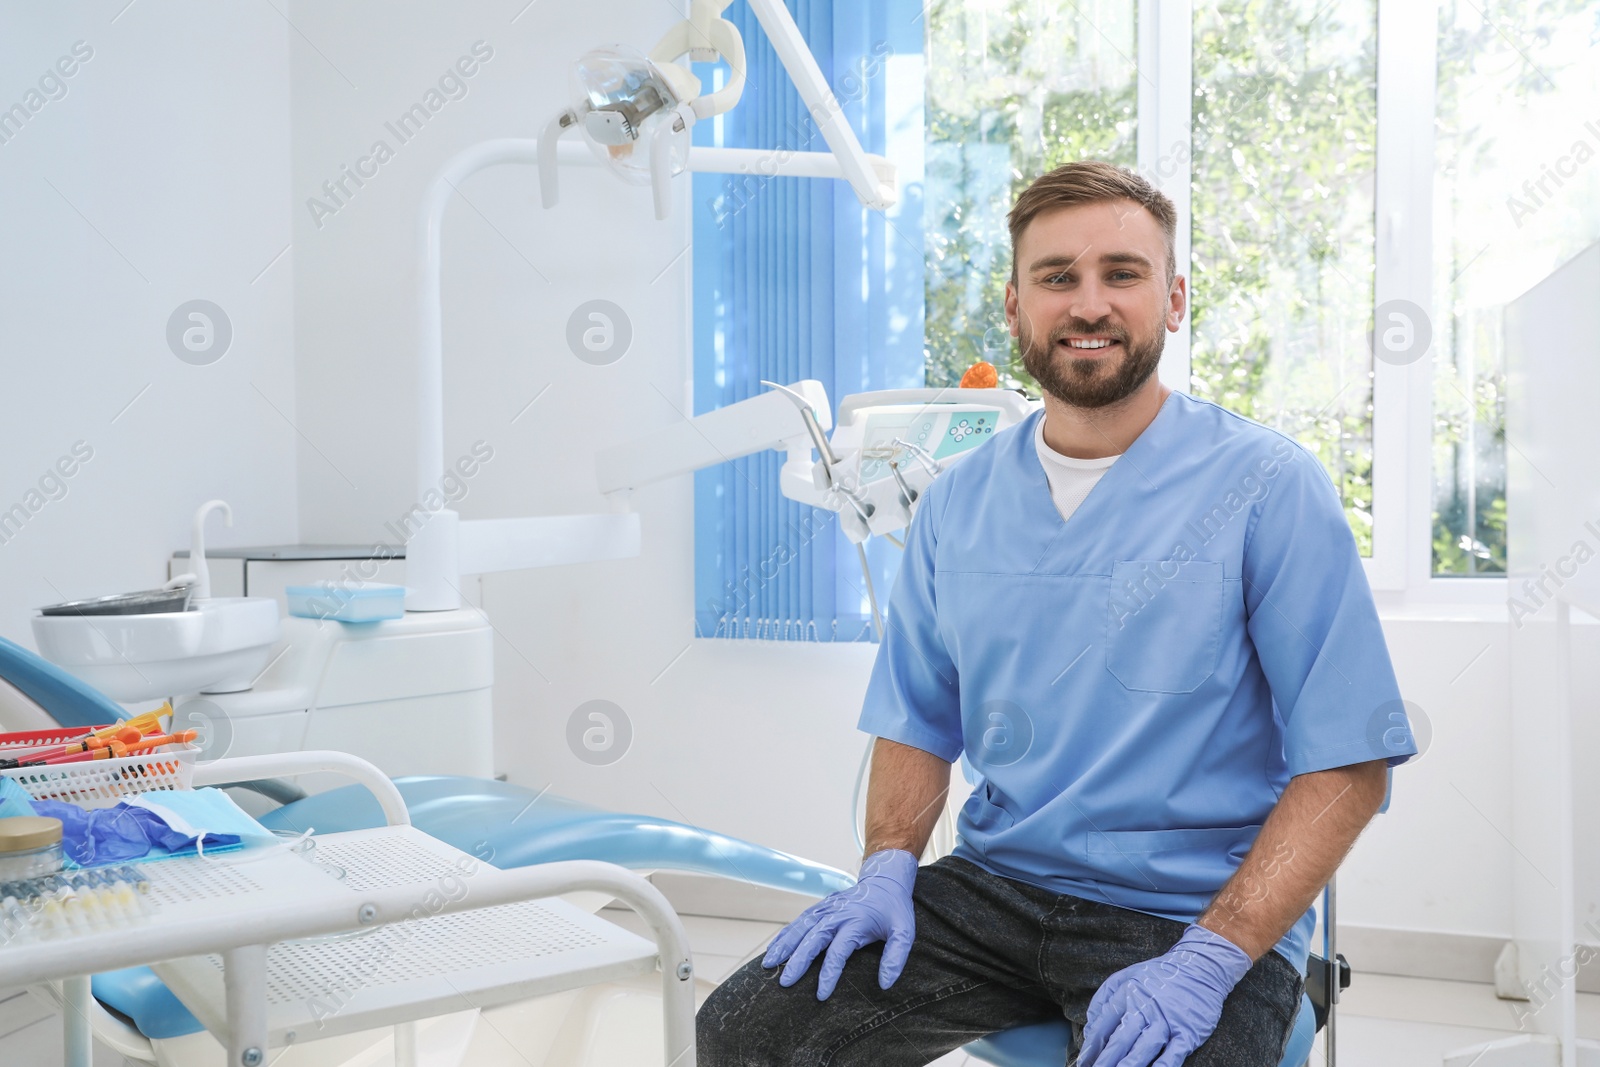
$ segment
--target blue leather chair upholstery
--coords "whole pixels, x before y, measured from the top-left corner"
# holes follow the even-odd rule
[[[569,859],[603,860],[634,869],[664,869],[704,873],[821,898],[855,883],[845,872],[698,827],[653,817],[611,811],[499,781],[449,776],[429,776],[396,779],[415,827],[496,867],[510,868]],[[274,810],[259,821],[273,829],[326,832],[381,826],[384,820],[376,800],[361,786],[351,786],[318,794]]]

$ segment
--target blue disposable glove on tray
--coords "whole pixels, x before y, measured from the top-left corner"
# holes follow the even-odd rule
[[[36,814],[61,820],[63,827],[63,853],[72,864],[82,867],[93,867],[145,859],[154,859],[195,851],[197,836],[174,829],[158,815],[146,808],[124,802],[109,808],[87,810],[72,804],[45,800],[33,800],[32,806]],[[206,849],[226,848],[240,843],[240,835],[208,832],[198,837],[200,847]]]
[[[1226,998],[1253,965],[1248,954],[1221,935],[1192,923],[1177,944],[1163,956],[1127,967],[1109,976],[1092,999],[1087,1012],[1083,1048],[1076,1063],[1085,1067],[1177,1067],[1214,1032]]]
[[[861,867],[855,887],[835,893],[811,906],[777,935],[762,961],[767,968],[789,961],[778,981],[787,988],[800,980],[820,952],[827,950],[819,973],[818,1000],[826,1000],[832,993],[849,956],[859,947],[881,940],[886,942],[879,969],[879,987],[888,989],[902,972],[916,933],[912,892],[918,864],[915,856],[903,850],[881,850],[868,857]]]

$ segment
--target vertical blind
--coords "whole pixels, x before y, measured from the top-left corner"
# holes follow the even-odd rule
[[[789,0],[789,7],[849,122],[868,152],[889,156],[899,167],[900,204],[888,214],[864,210],[846,182],[770,176],[771,165],[738,175],[694,174],[694,395],[697,415],[762,393],[761,379],[787,384],[810,377],[822,381],[835,408],[843,395],[876,389],[919,387],[924,384],[921,171],[923,128],[923,21],[919,6],[904,0]],[[695,485],[696,625],[699,636],[814,641],[871,641],[875,636],[856,547],[845,539],[832,512],[785,499],[778,488],[782,455],[770,451],[697,472]],[[826,144],[758,22],[745,4],[726,12],[745,38],[747,63],[744,97],[732,111],[694,127],[696,144],[765,149],[774,163],[796,151],[826,151]],[[867,547],[879,603],[885,603],[899,553],[875,538]],[[711,89],[726,72],[702,66],[697,72]]]

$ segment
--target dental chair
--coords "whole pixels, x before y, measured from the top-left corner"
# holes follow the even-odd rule
[[[415,827],[497,867],[512,868],[567,859],[601,859],[638,871],[672,870],[719,876],[818,898],[849,886],[854,880],[843,872],[695,826],[647,816],[612,812],[528,788],[492,780],[447,776],[426,776],[395,779]],[[147,1037],[162,1042],[198,1033],[204,1028],[147,967],[94,976],[92,987],[96,1000],[129,1019]],[[257,817],[266,828],[297,833],[312,829],[326,833],[380,826],[385,822],[376,799],[361,786],[347,786],[301,799]],[[549,1061],[552,1067],[569,1067],[568,1060]],[[608,902],[598,898],[590,903],[596,908]]]
[[[601,859],[638,871],[671,870],[718,876],[819,898],[854,884],[847,873],[699,827],[648,816],[611,812],[547,793],[494,780],[449,776],[396,778],[415,827],[489,864],[510,868],[567,859]],[[220,1046],[149,968],[141,967],[93,976],[91,1022],[96,1038],[134,1061],[177,1067],[217,1062]],[[539,1036],[517,1050],[539,1067],[633,1067],[660,1050],[647,1042],[643,1056],[617,1052],[617,1041],[605,1041],[607,1021],[631,1018],[642,1003],[659,1018],[659,992],[648,983],[614,983],[528,1001],[519,1006],[519,1039],[536,1030]],[[92,725],[127,717],[127,712],[91,687],[20,646],[0,638],[0,720],[7,728]],[[266,828],[296,833],[329,833],[380,826],[386,822],[375,798],[362,786],[349,786],[294,800],[258,817]],[[386,1030],[296,1045],[293,1064],[366,1066],[384,1062]],[[459,1067],[479,1014],[471,1009],[425,1023],[444,1035],[432,1056],[422,1055],[415,1062]],[[256,783],[255,793],[268,797],[294,794],[270,783]],[[572,901],[596,911],[610,901],[596,893]],[[60,992],[42,987],[34,992],[61,1006]],[[712,984],[699,979],[698,1000],[711,991]]]

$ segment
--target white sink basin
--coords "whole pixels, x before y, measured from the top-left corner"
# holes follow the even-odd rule
[[[200,691],[231,692],[248,689],[269,659],[280,630],[277,602],[269,597],[196,599],[188,611],[129,615],[77,616],[37,616],[32,619],[33,632],[41,655],[119,702],[162,699]]]

